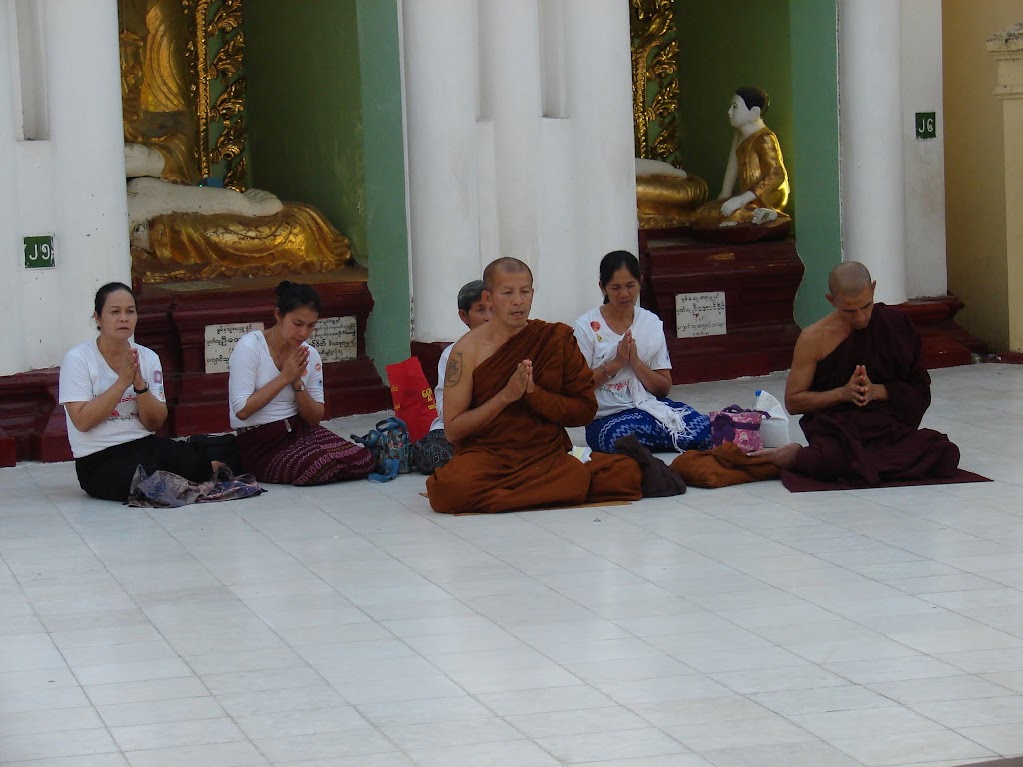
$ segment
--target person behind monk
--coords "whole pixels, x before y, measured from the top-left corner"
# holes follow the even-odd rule
[[[312,286],[284,280],[276,287],[277,301],[274,311],[275,324],[268,329],[251,331],[240,339],[229,359],[229,397],[231,426],[238,431],[238,444],[243,467],[260,481],[279,484],[310,485],[365,478],[374,468],[373,456],[365,447],[350,442],[319,425],[324,415],[324,384],[321,358],[316,349],[307,343],[322,310],[320,299]]]
[[[827,481],[842,480],[864,485],[953,475],[960,459],[959,449],[942,433],[918,427],[930,403],[930,377],[922,362],[920,337],[904,313],[873,300],[876,284],[863,264],[850,261],[837,266],[829,276],[827,298],[835,311],[805,329],[798,338],[786,386],[785,405],[792,414],[805,414],[799,423],[809,443],[808,447],[792,444],[755,453],[806,476]]]
[[[454,447],[445,437],[443,415],[444,378],[448,360],[454,344],[449,344],[443,351],[438,363],[438,378],[434,393],[436,416],[430,427],[430,431],[413,446],[413,462],[419,472],[428,475],[447,463],[453,455]],[[483,280],[475,280],[462,286],[457,295],[458,316],[470,330],[488,321],[491,314],[490,306],[483,301]]]
[[[165,423],[168,415],[160,360],[156,353],[132,341],[138,317],[134,294],[128,286],[118,282],[102,285],[95,295],[93,315],[99,334],[97,338],[74,347],[65,356],[60,369],[59,401],[65,407],[68,437],[80,486],[91,497],[125,502],[133,479],[140,466],[148,476],[159,470],[171,472],[197,483],[207,481],[222,464],[210,461],[202,448],[153,434]]]
[[[446,436],[456,447],[451,461],[427,479],[427,492],[432,509],[441,513],[500,512],[551,506],[640,499],[642,474],[639,464],[629,456],[594,453],[587,464],[569,454],[572,444],[564,427],[589,424],[597,409],[591,373],[567,325],[529,319],[534,290],[529,266],[515,258],[502,258],[490,263],[483,274],[484,302],[492,308],[491,320],[467,332],[452,348],[445,372],[444,419]]]
[[[709,418],[685,404],[667,398],[671,385],[671,367],[662,322],[655,314],[637,306],[641,282],[638,258],[626,251],[615,251],[605,255],[600,264],[598,284],[605,302],[578,318],[574,326],[575,337],[594,378],[598,408],[596,417],[586,428],[586,443],[595,450],[614,454],[616,441],[624,435],[635,434],[639,442],[653,451],[682,451],[688,449],[706,449],[711,447]]]

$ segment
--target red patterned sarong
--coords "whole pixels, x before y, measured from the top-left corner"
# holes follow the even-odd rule
[[[348,441],[321,426],[310,427],[298,416],[240,431],[237,438],[242,462],[245,471],[254,475],[260,482],[301,486],[322,484],[364,478],[374,470],[373,456],[365,447]]]

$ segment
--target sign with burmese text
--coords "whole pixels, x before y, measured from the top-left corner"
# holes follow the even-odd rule
[[[314,335],[307,342],[318,350],[324,364],[355,359],[357,355],[357,324],[354,316],[321,318],[316,322]]]
[[[727,333],[725,292],[716,292],[690,293],[676,294],[676,337],[683,338],[723,335]]]
[[[205,326],[205,370],[206,374],[229,372],[228,364],[230,356],[241,337],[254,330],[262,330],[264,326],[262,322],[230,323],[209,325]]]

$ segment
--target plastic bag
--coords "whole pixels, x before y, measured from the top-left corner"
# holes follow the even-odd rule
[[[768,417],[761,422],[760,434],[764,447],[779,447],[792,441],[789,435],[789,416],[781,402],[770,393],[762,390],[757,390],[752,409],[767,413]]]

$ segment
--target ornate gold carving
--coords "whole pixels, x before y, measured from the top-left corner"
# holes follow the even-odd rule
[[[181,0],[182,8],[188,19],[190,38],[187,53],[192,74],[199,135],[199,164],[202,178],[210,177],[214,165],[224,163],[224,185],[240,191],[245,189],[246,165],[244,156],[246,139],[242,117],[245,106],[245,82],[243,72],[244,35],[242,31],[242,0]]]
[[[679,148],[677,114],[679,93],[678,68],[678,43],[675,37],[674,14],[674,0],[629,0],[632,41],[633,101],[635,139],[635,153],[637,157],[672,161]]]

